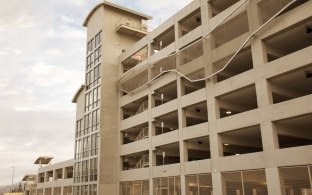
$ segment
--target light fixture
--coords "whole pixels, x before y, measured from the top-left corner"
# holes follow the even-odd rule
[[[237,153],[236,155],[235,153],[236,156],[241,155]]]
[[[312,78],[312,71],[310,70],[305,70],[306,79],[307,78]]]
[[[224,142],[224,146],[227,146],[231,144],[225,143]]]
[[[200,16],[199,16],[195,17],[195,18],[197,22],[201,22],[201,20]]]
[[[227,113],[228,115],[233,113],[230,111],[226,111],[226,115]]]
[[[306,33],[308,34],[312,33],[312,26],[306,26]]]

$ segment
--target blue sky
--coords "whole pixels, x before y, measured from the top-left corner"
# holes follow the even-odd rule
[[[84,80],[84,66],[86,30],[82,26],[83,20],[92,7],[100,1],[96,0],[0,0],[0,101],[0,186],[11,184],[12,166],[16,167],[14,182],[19,181],[25,174],[36,173],[37,168],[33,163],[38,156],[43,155],[55,156],[54,162],[73,158],[74,144],[75,105],[71,103],[72,97]],[[155,17],[149,24],[154,27],[164,20],[193,0],[136,0],[132,1],[120,0],[112,0],[110,1]]]

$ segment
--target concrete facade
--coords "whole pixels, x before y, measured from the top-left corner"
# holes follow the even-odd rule
[[[73,101],[77,104],[77,115],[74,181],[74,195],[98,194],[143,195],[147,194],[156,195],[178,194],[187,195],[217,194],[230,195],[244,194],[261,195],[286,195],[291,194],[306,195],[312,193],[312,154],[312,136],[311,132],[312,120],[312,26],[312,1],[270,0],[219,0],[213,1],[195,0],[144,37],[144,24],[149,17],[116,5],[104,2],[92,10],[84,23],[88,31],[87,35],[86,82],[77,93]],[[139,27],[130,22],[120,23],[128,20],[139,22]]]
[[[143,22],[151,18],[147,15],[131,10],[109,2],[105,1],[95,6],[85,20],[84,25],[87,29],[86,80],[85,86],[79,89],[73,100],[77,105],[77,120],[76,131],[74,193],[77,194],[118,194],[118,164],[119,160],[118,151],[118,94],[116,88],[119,70],[118,61],[118,56],[125,49],[136,42],[143,36],[147,34],[146,27]],[[116,31],[123,31],[123,33],[116,33]],[[131,35],[125,34],[130,33]]]

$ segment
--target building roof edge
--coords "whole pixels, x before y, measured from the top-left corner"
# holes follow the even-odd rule
[[[86,27],[89,20],[92,15],[100,6],[105,5],[113,7],[117,9],[118,9],[131,13],[135,15],[140,16],[145,19],[148,20],[152,19],[153,17],[150,16],[140,12],[138,12],[134,10],[118,5],[107,1],[105,0],[101,2],[94,6],[93,10],[92,8],[91,10],[86,17],[82,25]]]
[[[85,85],[81,85],[80,87],[75,94],[72,100],[72,103],[77,103],[77,99],[79,95],[85,87]]]

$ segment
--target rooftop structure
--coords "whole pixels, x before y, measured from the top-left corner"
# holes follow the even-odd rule
[[[25,175],[22,180],[23,181],[27,182],[28,181],[36,181],[37,177],[37,175]]]
[[[34,164],[42,165],[46,165],[51,164],[51,159],[52,161],[53,157],[45,156],[41,156],[39,157],[35,160]]]

